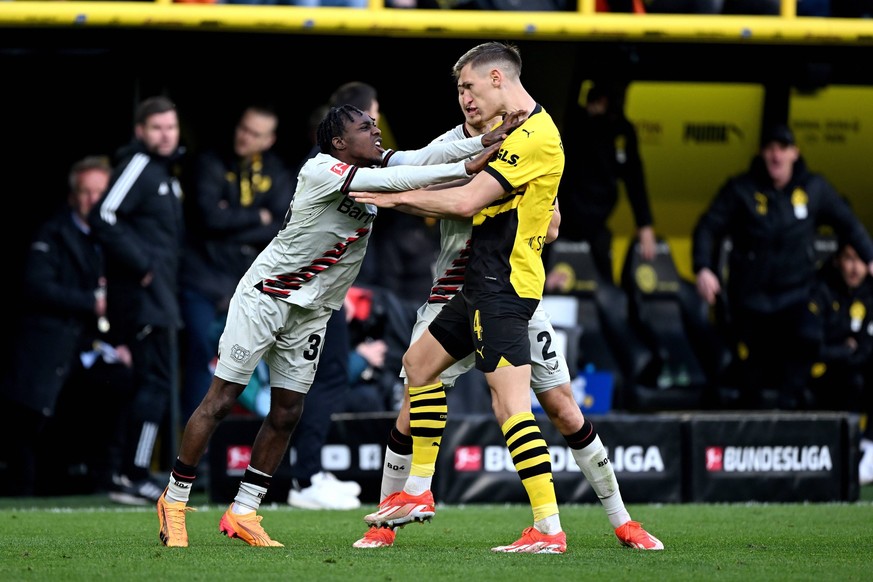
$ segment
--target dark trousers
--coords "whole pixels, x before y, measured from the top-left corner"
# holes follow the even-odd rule
[[[177,448],[177,431],[180,426],[177,379],[177,330],[170,328],[148,326],[140,330],[130,347],[133,360],[135,393],[127,419],[127,431],[123,453],[123,472],[134,481],[149,476],[154,448],[159,431],[163,430],[165,448],[174,455]],[[172,460],[169,454],[162,464],[169,466]]]
[[[17,402],[0,400],[0,406],[8,420],[0,424],[0,464],[6,467],[0,473],[0,494],[18,496],[89,494],[109,486],[112,473],[120,469],[120,450],[123,434],[122,429],[132,390],[132,371],[121,363],[107,364],[99,358],[89,369],[77,362],[59,394],[54,416],[49,417]]]
[[[214,300],[195,290],[185,288],[180,294],[180,306],[184,323],[182,371],[183,385],[181,393],[181,420],[185,424],[208,391],[213,375],[210,365],[217,354],[218,342],[226,315],[226,310],[219,311]]]
[[[738,374],[737,385],[740,391],[740,407],[750,409],[770,408],[766,395],[768,391],[775,394],[775,408],[787,410],[807,409],[807,381],[817,348],[817,339],[806,303],[800,303],[770,314],[739,308],[732,310],[732,328],[736,348],[735,353]]]

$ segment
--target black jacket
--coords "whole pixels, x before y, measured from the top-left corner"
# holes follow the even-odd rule
[[[10,370],[4,386],[5,393],[11,399],[49,417],[53,414],[58,396],[80,352],[89,346],[97,335],[94,294],[103,271],[101,257],[93,238],[83,232],[74,222],[71,210],[67,208],[57,214],[40,227],[30,247],[24,276],[25,298],[22,326],[16,337],[14,356],[8,363]]]
[[[851,290],[847,287],[838,269],[829,260],[820,270],[814,286],[812,305],[821,327],[822,337],[818,359],[826,364],[833,363],[843,364],[862,371],[873,352],[873,277],[868,275],[857,289]],[[846,345],[846,340],[851,337],[857,342],[857,347],[854,351]]]
[[[700,218],[694,230],[692,256],[694,273],[705,267],[718,274],[716,265],[719,250],[725,237],[731,237],[732,249],[729,257],[727,293],[731,308],[742,308],[763,313],[772,313],[808,300],[815,275],[814,242],[820,225],[830,225],[840,237],[851,243],[865,262],[873,261],[873,243],[865,229],[846,202],[823,177],[808,170],[802,157],[795,162],[791,182],[781,191],[774,187],[761,157],[755,156],[748,172],[728,179],[709,207]]]
[[[241,167],[241,162],[233,152],[223,155],[213,152],[207,152],[198,157],[193,168],[191,181],[186,183],[186,220],[187,238],[180,277],[182,286],[194,288],[217,302],[228,302],[237,284],[253,261],[280,230],[294,194],[292,176],[279,156],[267,151],[249,167]],[[268,209],[273,218],[271,224],[263,225],[260,218],[261,208]],[[244,194],[241,184],[244,179],[248,190]]]
[[[108,303],[122,303],[126,328],[133,330],[147,325],[177,329],[181,326],[177,292],[178,268],[184,234],[181,186],[175,175],[175,165],[181,155],[181,149],[168,158],[148,153],[141,142],[136,141],[121,150],[107,191],[92,211],[89,218],[95,235],[101,243],[106,255],[107,275],[114,288]],[[149,271],[153,276],[151,283],[143,288],[141,282]]]
[[[639,154],[638,140],[634,125],[624,116],[609,114],[591,116],[583,109],[578,111],[568,124],[571,129],[570,133],[578,138],[564,143],[567,163],[563,173],[558,195],[562,216],[561,237],[573,240],[586,239],[594,231],[604,228],[618,201],[618,181],[623,181],[634,216],[637,227],[650,226],[653,222],[644,176],[642,161]]]

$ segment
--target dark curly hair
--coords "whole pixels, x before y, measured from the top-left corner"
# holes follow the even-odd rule
[[[318,126],[316,135],[319,148],[322,153],[329,154],[333,148],[332,139],[342,135],[348,123],[355,121],[353,114],[364,115],[364,112],[352,105],[346,104],[335,107],[331,107]]]

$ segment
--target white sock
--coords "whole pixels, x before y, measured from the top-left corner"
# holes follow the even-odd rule
[[[173,477],[171,471],[168,487],[165,494],[165,497],[168,502],[181,502],[187,504],[190,497],[191,483],[176,481]]]
[[[431,488],[432,477],[410,476],[407,479],[403,490],[407,493],[414,496],[419,495],[423,493]]]
[[[267,488],[242,481],[231,509],[234,514],[243,514],[258,510],[262,500],[266,497]],[[258,475],[270,478],[271,476],[263,472],[255,469],[250,464],[246,469]]]
[[[401,455],[393,452],[390,448],[386,447],[385,459],[383,467],[380,496],[380,502],[390,495],[403,489],[409,475],[412,459],[412,455]]]
[[[257,486],[246,482],[242,482],[233,503],[232,510],[233,514],[243,514],[258,510],[262,499],[266,496],[267,489],[263,487]]]
[[[598,434],[589,445],[581,449],[571,449],[573,456],[582,472],[602,503],[612,527],[616,528],[630,520],[631,518],[624,505],[612,464],[608,459],[605,449]]]
[[[547,535],[554,535],[562,531],[562,528],[560,523],[559,514],[556,513],[543,519],[534,522],[535,529]]]

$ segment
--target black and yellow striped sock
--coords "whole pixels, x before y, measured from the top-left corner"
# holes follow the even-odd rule
[[[447,403],[445,391],[442,382],[430,385],[418,387],[409,386],[410,402],[410,424],[412,440],[413,460],[411,467],[410,475],[417,477],[432,477],[435,471],[435,465],[447,419]]]
[[[551,470],[551,465],[548,447],[531,412],[524,412],[512,416],[502,426],[507,446],[514,464],[529,497],[535,522],[558,513],[558,509]]]

